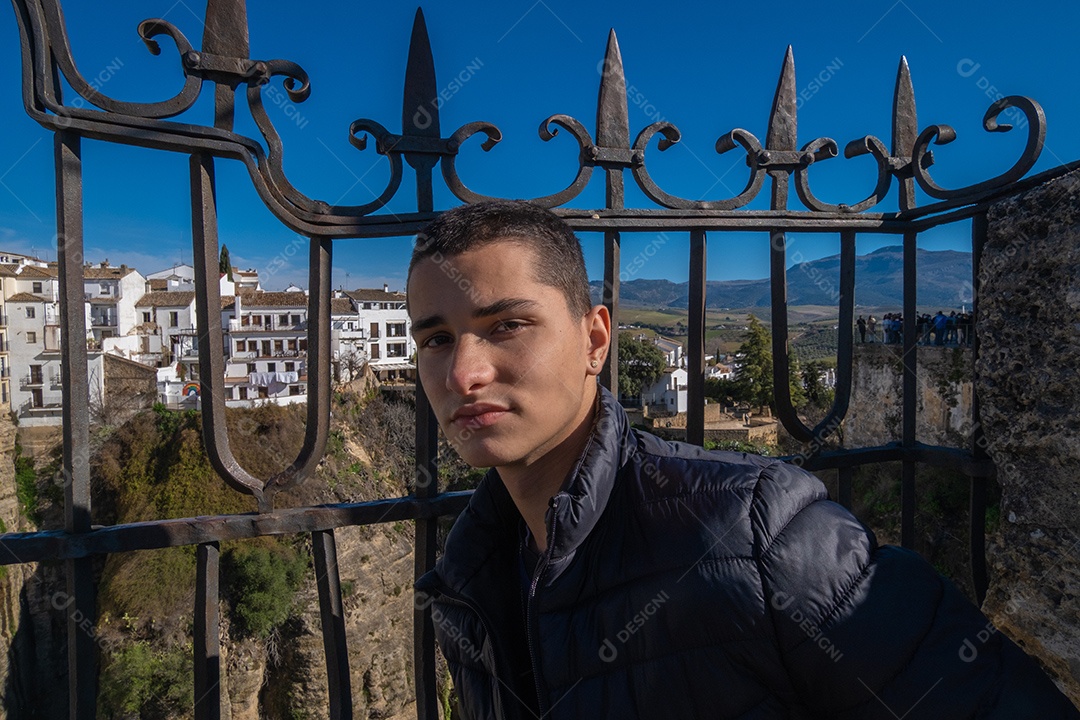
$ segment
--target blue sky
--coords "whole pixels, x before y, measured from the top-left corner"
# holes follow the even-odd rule
[[[934,177],[941,186],[958,187],[994,176],[1012,165],[1024,145],[1025,131],[989,135],[980,128],[983,114],[997,93],[1028,95],[1043,104],[1048,120],[1046,146],[1035,172],[1080,158],[1077,87],[1066,68],[1076,67],[1079,5],[1071,2],[1014,4],[896,0],[825,3],[685,3],[672,7],[643,2],[585,3],[560,0],[472,1],[423,5],[443,96],[441,122],[444,138],[466,122],[485,119],[499,126],[505,139],[489,153],[480,151],[480,137],[468,141],[457,160],[461,176],[475,191],[510,197],[540,196],[562,189],[575,174],[577,145],[566,133],[546,144],[536,136],[540,120],[553,113],[569,113],[595,134],[595,103],[607,33],[616,28],[626,68],[632,139],[646,125],[663,118],[679,126],[684,141],[661,155],[653,142],[648,154],[651,174],[668,192],[690,198],[720,199],[735,195],[745,183],[746,168],[737,151],[720,157],[712,148],[718,136],[738,126],[764,140],[771,101],[786,46],[793,45],[800,100],[799,145],[823,135],[843,144],[869,133],[889,142],[891,98],[898,59],[909,57],[921,126],[945,122],[957,128],[958,140],[935,151]],[[415,6],[402,3],[307,2],[261,1],[249,7],[253,59],[285,58],[301,64],[313,79],[310,100],[294,106],[276,83],[264,102],[284,139],[286,172],[295,186],[310,197],[338,203],[365,203],[381,192],[388,176],[386,158],[348,145],[349,122],[368,117],[399,133],[407,48]],[[84,143],[86,258],[124,262],[148,273],[191,258],[186,157],[88,141]],[[139,20],[161,16],[177,25],[197,48],[201,45],[203,3],[192,0],[124,0],[76,4],[68,0],[65,8],[76,61],[85,76],[99,81],[104,93],[123,100],[162,100],[181,86],[178,54],[166,38],[159,57],[150,56],[134,32]],[[55,224],[51,136],[26,116],[21,106],[18,37],[11,9],[0,11],[0,108],[6,121],[0,151],[0,248],[53,257]],[[218,161],[221,236],[237,265],[260,269],[268,290],[306,282],[306,246],[266,211],[238,163]],[[336,242],[334,286],[403,286],[411,238]],[[710,279],[758,278],[768,275],[768,239],[760,235],[712,235],[708,266]],[[812,169],[812,184],[819,197],[832,202],[855,202],[869,193],[875,179],[872,159],[838,157]],[[671,235],[635,276],[686,280],[686,236]],[[790,248],[804,260],[837,253],[835,235],[799,235]],[[970,250],[967,223],[924,235],[921,247]],[[602,275],[602,247],[598,236],[583,236],[590,276]],[[572,207],[603,206],[602,173]],[[625,237],[624,264],[639,254],[656,236],[644,234]],[[413,210],[411,169],[389,210]],[[209,87],[184,120],[210,123]],[[899,242],[894,236],[860,235],[858,253]],[[436,174],[436,207],[456,205]],[[653,207],[636,189],[628,189],[628,206]],[[254,135],[253,125],[240,117],[238,130]]]

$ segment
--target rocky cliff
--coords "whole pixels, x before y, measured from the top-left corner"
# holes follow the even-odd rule
[[[992,620],[1041,660],[1074,702],[1080,704],[1080,415],[1080,378],[1076,372],[1080,364],[1080,175],[1074,172],[990,208],[989,231],[979,274],[980,285],[978,331],[982,340],[977,382],[988,453],[996,460],[1003,492],[1001,528],[990,549],[993,579],[985,607]]]

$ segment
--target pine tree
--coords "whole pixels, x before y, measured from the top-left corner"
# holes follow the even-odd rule
[[[223,244],[221,250],[219,258],[219,272],[223,275],[225,275],[230,282],[233,281],[232,267],[229,252],[227,246]]]

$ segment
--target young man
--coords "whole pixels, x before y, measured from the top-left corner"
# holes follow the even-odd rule
[[[523,202],[492,202],[458,208],[441,215],[418,239],[409,270],[408,301],[420,377],[442,430],[466,463],[491,468],[454,525],[436,569],[417,582],[417,602],[431,606],[439,643],[449,663],[463,716],[472,720],[535,718],[934,718],[1058,719],[1080,717],[1031,659],[989,625],[985,617],[913,552],[876,545],[872,534],[840,506],[828,501],[823,485],[808,472],[775,460],[669,442],[631,428],[615,397],[597,383],[612,329],[606,307],[591,305],[581,248],[571,229],[553,214]]]

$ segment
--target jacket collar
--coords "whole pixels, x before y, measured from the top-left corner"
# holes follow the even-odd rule
[[[619,470],[630,459],[637,447],[626,413],[610,391],[598,384],[598,405],[592,430],[582,453],[559,493],[554,496],[547,517],[549,529],[554,524],[555,531],[549,541],[548,555],[550,563],[568,559],[584,541],[595,526],[607,505]],[[417,589],[428,590],[440,586],[466,598],[482,597],[490,579],[484,577],[486,568],[516,561],[521,517],[498,473],[492,468],[485,476],[473,494],[468,505],[456,522],[447,540],[444,554],[436,564],[436,569],[418,580]]]

